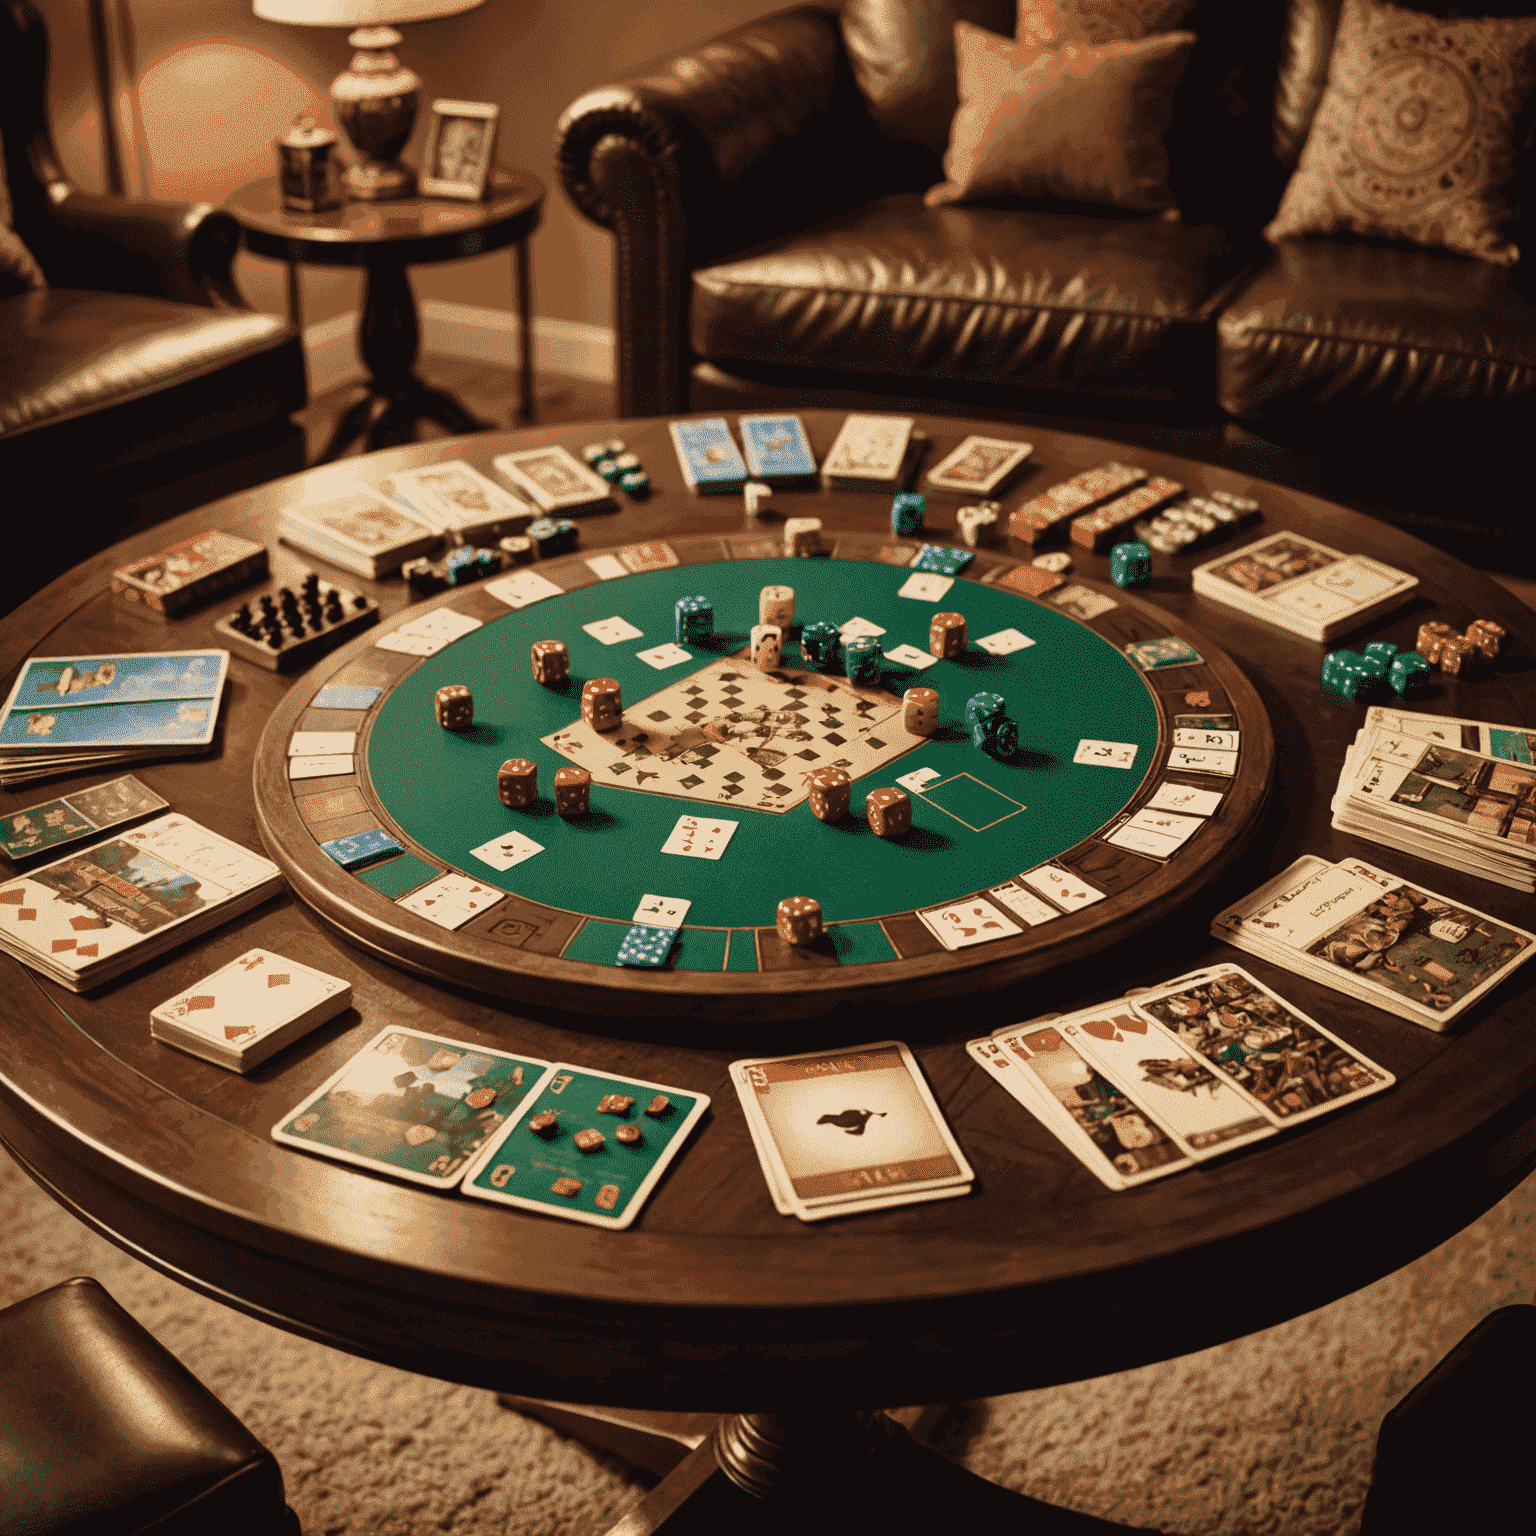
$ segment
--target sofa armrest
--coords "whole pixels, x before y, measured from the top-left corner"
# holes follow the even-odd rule
[[[623,82],[587,92],[564,113],[559,126],[556,150],[563,186],[583,214],[614,233],[617,247],[615,303],[621,415],[665,414],[684,408],[689,359],[686,338],[687,274],[706,262],[819,221],[909,182],[926,185],[911,148],[882,138],[868,114],[849,67],[836,14],[811,5],[763,17]]]
[[[249,308],[233,283],[232,265],[239,248],[239,225],[231,215],[210,205],[89,194],[58,181],[49,189],[55,200],[47,210],[46,230],[37,253],[52,286],[130,293],[210,307]]]

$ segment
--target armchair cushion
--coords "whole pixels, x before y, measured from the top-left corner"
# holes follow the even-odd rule
[[[693,273],[691,338],[695,352],[729,372],[733,361],[896,376],[920,382],[976,382],[1017,389],[1052,389],[1167,402],[1212,386],[1213,320],[1225,284],[1235,277],[1247,255],[1220,227],[987,206],[927,209],[917,194],[897,192],[842,217]]]
[[[12,209],[4,168],[3,144],[0,144],[0,298],[9,297],[43,285],[45,281],[42,271],[31,253],[12,227]]]

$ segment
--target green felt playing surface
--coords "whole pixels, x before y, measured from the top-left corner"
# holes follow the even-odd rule
[[[366,745],[371,783],[392,817],[421,847],[487,883],[552,906],[628,924],[643,894],[690,899],[688,925],[771,928],[782,896],[814,895],[829,924],[929,906],[996,884],[1078,843],[1111,820],[1137,791],[1157,741],[1157,712],[1145,679],[1110,643],[1060,612],[1003,589],[959,580],[938,604],[898,596],[908,571],[872,562],[821,559],[728,561],[669,569],[596,584],[513,611],[458,640],[403,679],[380,707]],[[972,643],[962,657],[916,671],[885,662],[885,688],[933,687],[941,694],[939,731],[929,741],[854,785],[851,816],[836,825],[817,822],[805,801],[785,815],[637,792],[595,779],[589,816],[561,819],[551,803],[554,773],[569,761],[539,741],[579,718],[582,681],[604,675],[621,682],[626,711],[695,670],[746,647],[763,585],[794,586],[797,624],[862,618],[884,628],[883,650],[906,643],[924,651],[934,611],[964,613]],[[889,841],[873,836],[863,815],[865,793],[923,767],[939,774],[933,803],[914,794],[912,832]],[[714,604],[715,640],[688,647],[697,661],[658,671],[637,659],[637,652],[671,641],[676,598],[704,593]],[[978,692],[1001,693],[1020,729],[1020,753],[1004,763],[974,748],[962,717],[966,700]],[[681,815],[724,818],[740,824],[719,861],[659,852]],[[525,811],[502,807],[494,790],[498,765],[515,756],[538,764],[539,799]],[[511,830],[523,832],[546,850],[501,874],[474,858],[471,850]],[[530,646],[539,639],[561,639],[570,648],[571,679],[559,688],[544,688],[531,675]],[[450,683],[464,683],[474,692],[475,726],[455,733],[434,723],[434,691]],[[1137,745],[1131,770],[1072,763],[1083,738]],[[581,626],[617,615],[643,631],[641,638],[604,646]],[[1037,643],[1004,656],[991,656],[973,642],[1011,626]],[[736,934],[726,964],[738,966]]]

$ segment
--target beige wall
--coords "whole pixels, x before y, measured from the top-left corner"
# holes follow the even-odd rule
[[[783,0],[488,0],[481,8],[457,17],[405,27],[401,56],[424,79],[423,95],[494,101],[501,108],[499,158],[539,174],[549,191],[544,225],[534,242],[535,311],[539,316],[611,326],[611,237],[577,213],[558,187],[552,141],[559,115],[582,91],[623,77],[631,67],[788,4]],[[273,171],[271,139],[302,109],[330,125],[327,85],[350,57],[341,31],[280,25],[255,18],[248,0],[116,0],[129,6],[136,38],[143,150],[140,177],[154,196],[218,200],[243,183]],[[88,49],[80,0],[34,0],[48,24],[54,47],[52,94],[54,128],[67,170],[85,187],[102,187]],[[510,256],[505,252],[470,261],[412,269],[418,296],[505,309],[511,302]],[[304,278],[305,321],[310,324],[356,307],[357,274],[310,268]],[[252,303],[275,312],[283,309],[281,267],[242,256],[239,277]],[[404,159],[419,162],[426,125],[424,112]]]

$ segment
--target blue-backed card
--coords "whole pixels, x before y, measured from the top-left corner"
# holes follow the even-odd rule
[[[0,749],[8,753],[56,751],[60,749],[138,747],[194,748],[211,745],[217,721],[218,695],[212,696],[61,708],[42,706],[11,708],[0,723]]]
[[[321,849],[345,869],[354,870],[388,857],[404,852],[402,845],[380,829],[376,828],[320,843]]]
[[[489,1140],[464,1175],[463,1191],[468,1195],[612,1229],[628,1227],[710,1103],[709,1096],[656,1083],[557,1063],[511,1119]]]
[[[778,415],[744,415],[738,418],[747,465],[752,475],[771,484],[810,480],[816,475],[817,465],[804,425],[797,414]]]
[[[179,651],[29,658],[5,704],[7,712],[14,710],[55,712],[62,708],[217,697],[222,689],[229,662],[229,652],[211,649]]]
[[[684,477],[690,489],[697,493],[739,491],[747,478],[746,466],[724,418],[714,418],[701,421],[682,421],[670,423],[669,429]]]
[[[452,1189],[464,1175],[472,1159],[544,1081],[550,1066],[543,1060],[406,1029],[387,1028],[272,1128],[271,1135],[279,1142],[438,1189]]]

